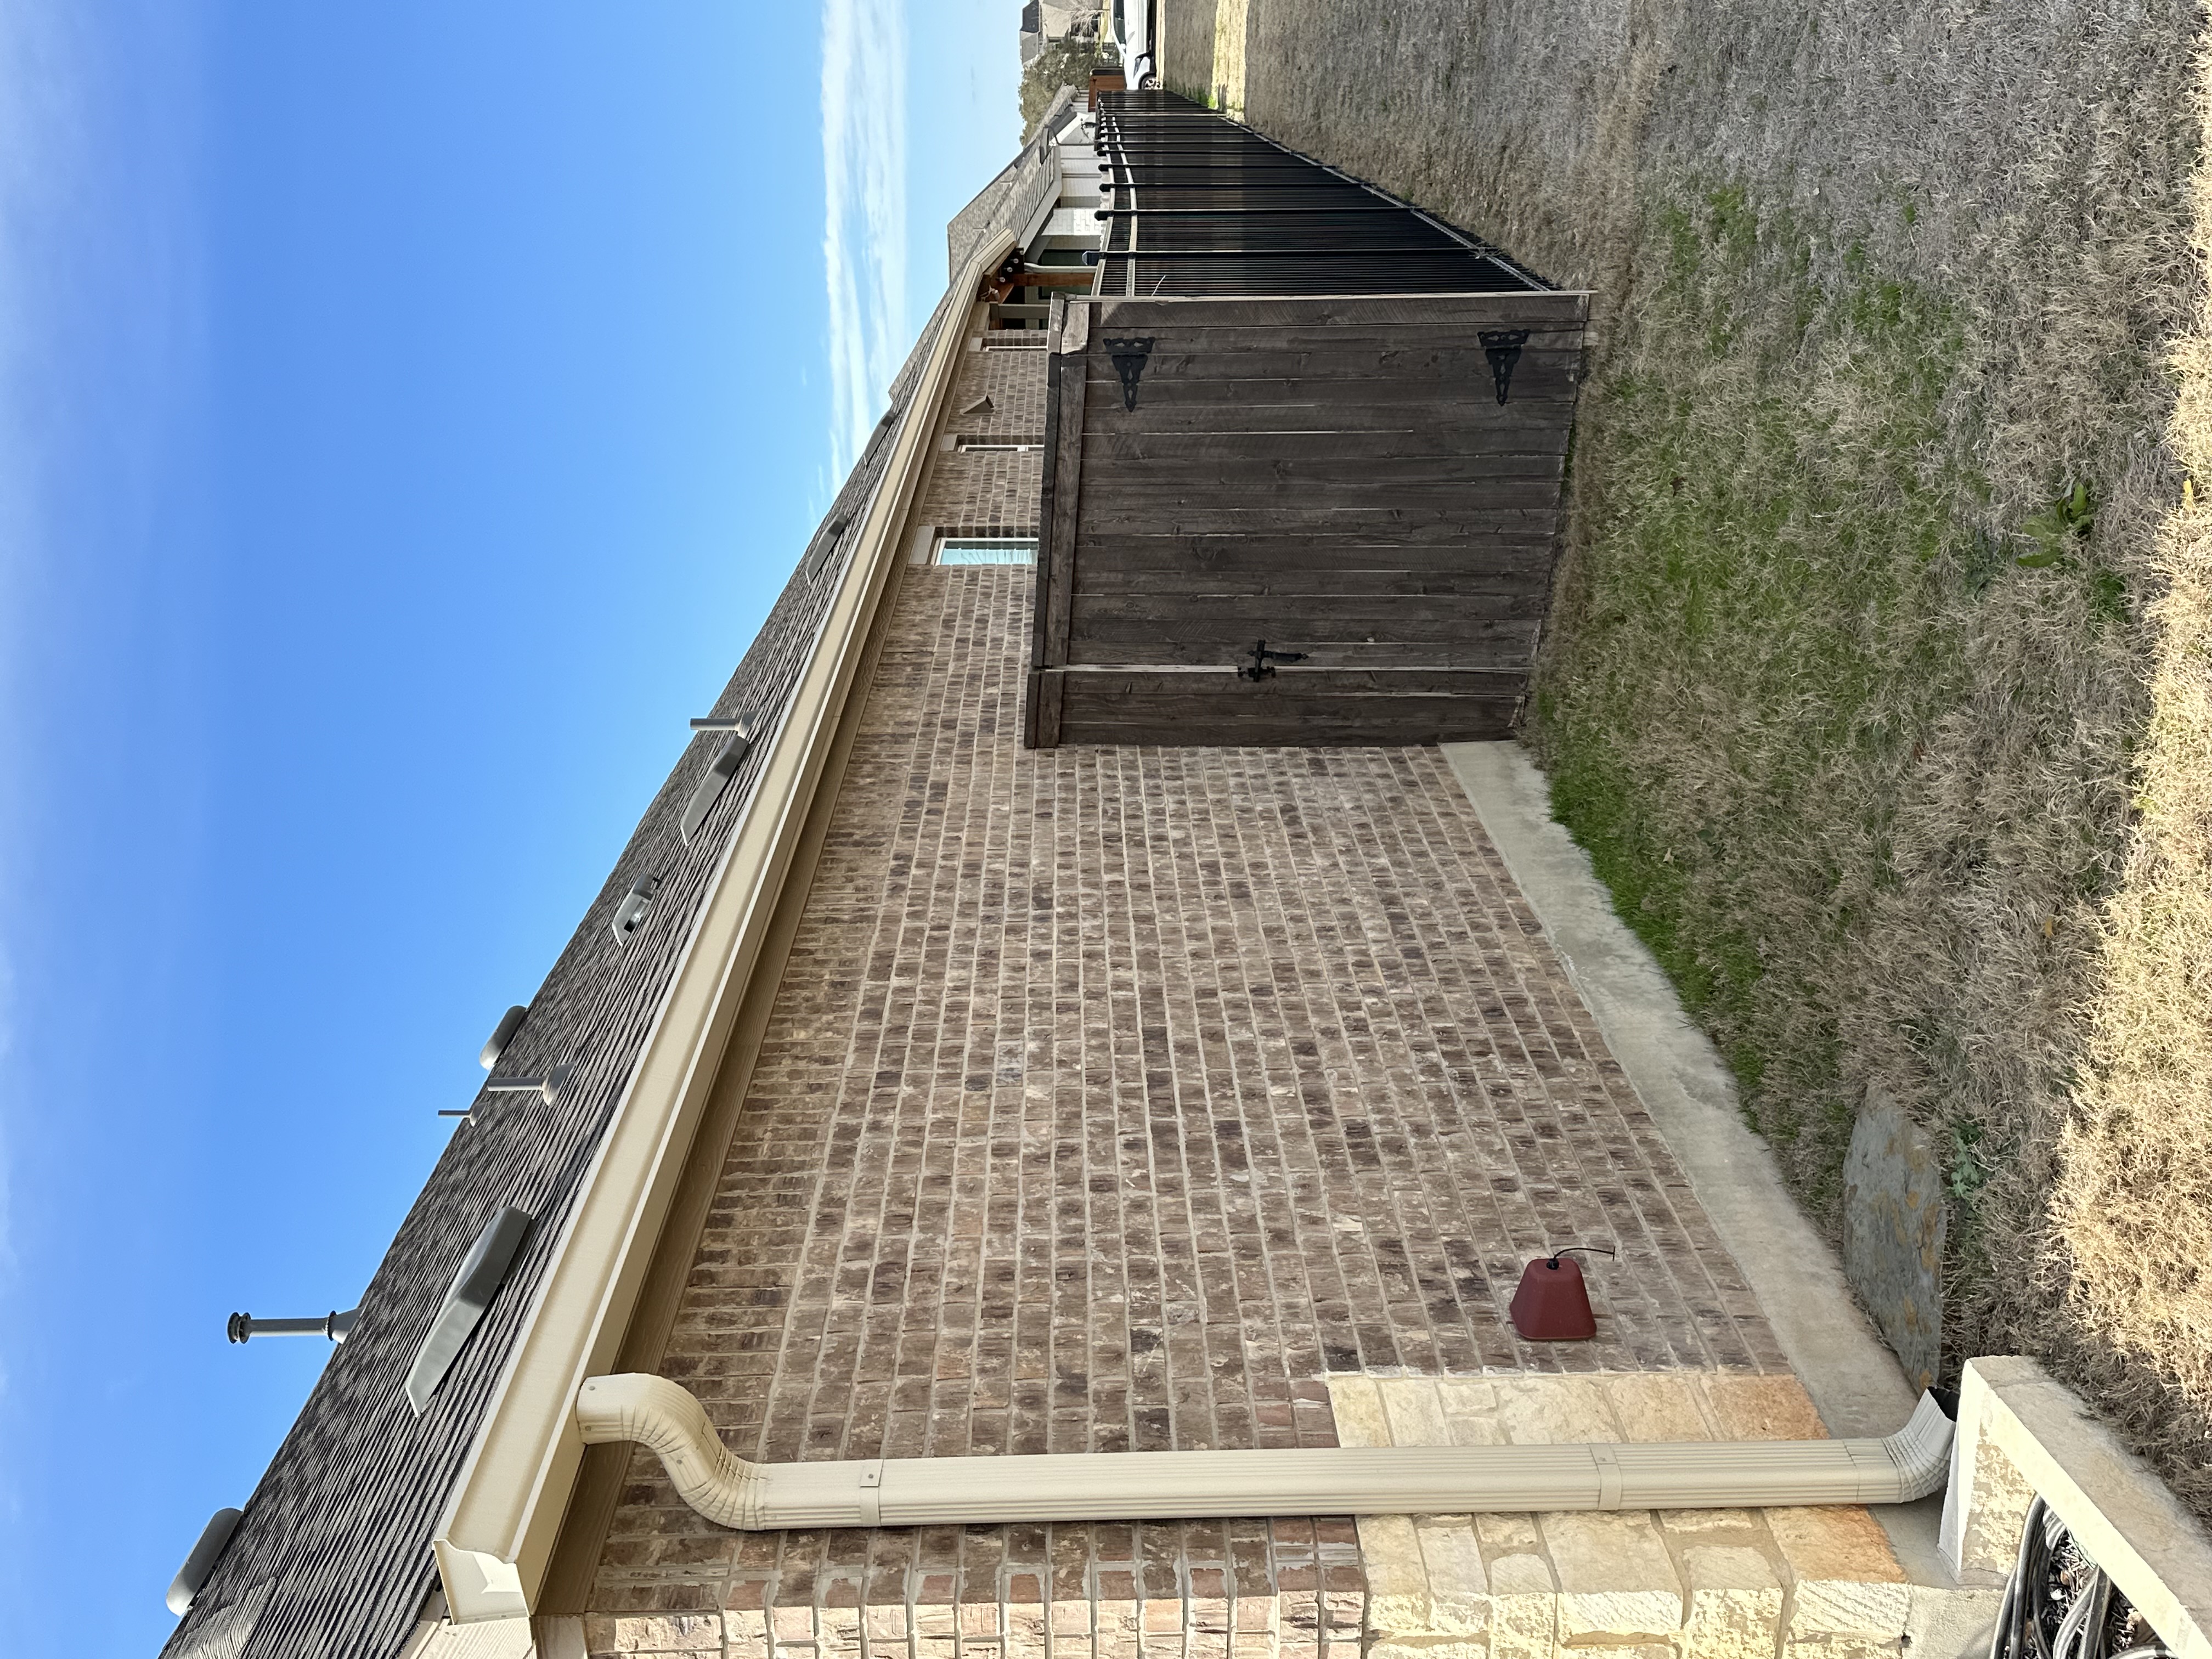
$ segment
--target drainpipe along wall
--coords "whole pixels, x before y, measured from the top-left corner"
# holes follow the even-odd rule
[[[1899,1504],[1924,1497],[1945,1486],[1954,1425],[1933,1396],[1923,1396],[1909,1423],[1887,1438],[1808,1441],[1118,1453],[754,1464],[728,1452],[696,1398],[667,1378],[630,1374],[592,1377],[579,1389],[575,1418],[587,1443],[633,1440],[654,1450],[684,1501],[711,1521],[743,1530],[1273,1516],[1503,1512]]]

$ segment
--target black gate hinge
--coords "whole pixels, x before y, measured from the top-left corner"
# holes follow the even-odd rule
[[[1109,338],[1103,340],[1120,379],[1124,398],[1125,410],[1133,411],[1137,405],[1138,386],[1155,337]]]
[[[1531,330],[1483,330],[1478,336],[1492,373],[1498,404],[1504,404],[1508,401],[1510,384],[1514,369],[1530,336]]]

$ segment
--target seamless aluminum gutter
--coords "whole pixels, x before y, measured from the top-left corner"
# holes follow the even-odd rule
[[[952,375],[970,308],[957,301],[942,311],[924,368],[890,441],[895,446],[858,532],[855,550],[783,720],[770,738],[761,786],[730,844],[628,1089],[613,1116],[432,1540],[449,1615],[457,1624],[526,1619],[538,1597],[585,1449],[572,1408],[584,1380],[611,1364],[623,1337],[744,995],[761,953],[857,674],[871,625],[898,556],[898,533]],[[984,238],[955,279],[954,295],[972,295],[1016,244],[1003,225]]]

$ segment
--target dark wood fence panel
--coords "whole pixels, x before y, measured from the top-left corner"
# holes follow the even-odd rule
[[[1587,302],[1581,294],[1504,292],[1389,298],[1077,299],[1056,308],[1036,639],[1027,726],[1030,742],[1283,744],[1421,743],[1504,735],[1518,711],[1547,607]],[[1303,653],[1257,679],[1239,676],[1263,641],[1268,651]],[[1500,331],[1526,334],[1509,364],[1494,355]]]

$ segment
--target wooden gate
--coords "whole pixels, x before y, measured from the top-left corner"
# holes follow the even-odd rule
[[[1547,605],[1588,297],[1578,293],[1519,291],[1370,298],[1077,298],[1055,305],[1034,644],[1024,733],[1031,747],[1076,743],[1296,745],[1420,743],[1504,736],[1520,705]]]

